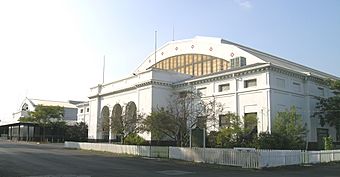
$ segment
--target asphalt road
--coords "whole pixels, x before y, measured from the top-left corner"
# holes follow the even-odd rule
[[[297,166],[293,167],[261,170],[245,169],[234,167],[230,167],[214,165],[199,164],[174,160],[162,159],[151,159],[147,158],[126,156],[108,153],[64,149],[62,144],[37,144],[17,143],[5,141],[0,141],[0,177],[24,177],[28,176],[51,177],[107,177],[105,176],[133,177],[187,176],[203,177],[212,176],[241,177],[322,177],[340,177],[340,163],[336,163],[324,165],[319,165],[304,167]]]

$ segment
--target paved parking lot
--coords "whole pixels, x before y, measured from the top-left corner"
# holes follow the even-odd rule
[[[230,167],[214,165],[199,164],[167,159],[153,159],[147,158],[126,156],[108,153],[78,150],[63,149],[63,144],[49,144],[17,143],[5,141],[0,141],[0,177],[21,177],[25,176],[54,177],[60,176],[71,177],[75,177],[79,176],[86,177],[124,176],[135,177],[144,176],[149,177],[172,176],[196,176],[200,177],[213,176],[240,177],[324,177],[340,177],[340,163],[335,163],[331,164],[301,167],[297,166],[293,167],[261,170],[245,169],[234,167]]]

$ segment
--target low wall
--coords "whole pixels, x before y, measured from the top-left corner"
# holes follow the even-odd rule
[[[233,166],[238,166],[244,168],[259,168],[258,164],[259,160],[259,155],[256,151],[242,150],[229,149],[215,148],[199,148],[195,147],[191,148],[177,147],[169,147],[169,159],[178,159],[187,161],[200,162],[214,164],[226,165]]]
[[[96,143],[76,142],[70,142],[66,141],[64,144],[65,149],[66,148],[71,148],[88,150],[101,151],[115,153],[122,154],[126,154],[139,156],[150,157],[157,157],[168,158],[169,148],[170,147],[152,146],[147,146],[127,145],[108,144],[106,143]]]
[[[235,149],[213,148],[202,148],[192,147],[194,148],[180,147],[154,146],[121,145],[102,143],[69,142],[65,142],[64,147],[67,148],[72,148],[89,150],[102,151],[123,154],[127,154],[148,157],[157,157],[182,160],[187,161],[207,163],[224,165],[237,166],[244,168],[258,168],[273,167],[291,165],[296,165],[314,163],[321,163],[335,161],[340,161],[340,150],[314,151],[288,150],[267,150],[245,149]]]

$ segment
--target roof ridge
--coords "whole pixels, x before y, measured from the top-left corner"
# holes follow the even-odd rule
[[[318,74],[325,75],[324,77],[338,78],[337,76],[330,74],[327,73],[323,71],[309,67],[299,63],[286,59],[282,57],[276,56],[275,55],[260,51],[256,49],[249,47],[233,42],[223,39],[222,38],[222,43],[234,45],[239,48],[245,50],[248,52],[250,52],[246,50],[250,50],[252,52],[269,57],[274,60],[280,61],[298,68],[305,70],[312,70],[310,71],[304,71],[307,72],[315,72],[315,74]],[[260,59],[265,60],[265,59],[259,57]]]
[[[31,98],[27,98],[30,100],[44,101],[56,102],[69,103],[68,101],[62,101],[52,100],[42,99],[38,99],[32,98],[34,99]]]

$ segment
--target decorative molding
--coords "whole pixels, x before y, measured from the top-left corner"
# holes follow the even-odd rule
[[[279,72],[277,73],[288,75],[288,76],[298,78],[304,80],[309,80],[315,82],[319,84],[325,85],[325,80],[319,77],[308,74],[300,73],[287,69],[278,67],[276,66],[271,66],[270,69],[272,71]]]
[[[265,67],[252,69],[245,71],[233,73],[228,74],[227,72],[226,74],[221,76],[221,75],[214,77],[206,78],[202,78],[202,79],[190,82],[190,80],[189,79],[186,83],[182,83],[174,84],[174,88],[179,88],[184,87],[188,85],[189,82],[191,86],[192,85],[196,85],[200,84],[213,82],[227,79],[232,78],[240,77],[241,76],[253,74],[257,73],[261,73],[267,71],[268,71],[268,66]]]
[[[107,95],[112,95],[129,91],[134,90],[138,88],[145,87],[151,85],[156,85],[168,87],[172,87],[173,85],[174,84],[160,81],[149,80],[151,81],[142,82],[144,83],[139,83],[133,86],[118,90],[106,93],[93,95],[94,96],[89,96],[90,99],[98,97],[109,96]]]
[[[203,77],[199,79],[194,81],[190,81],[191,78],[185,81],[178,83],[171,83],[155,80],[151,80],[141,83],[139,83],[133,86],[123,89],[110,92],[101,94],[100,93],[89,97],[90,99],[93,98],[97,97],[110,95],[124,92],[133,90],[139,88],[151,85],[156,85],[174,88],[181,88],[186,87],[190,85],[195,85],[214,82],[228,79],[232,78],[236,78],[242,76],[250,75],[258,73],[261,73],[269,71],[273,71],[293,77],[298,78],[304,80],[309,80],[315,82],[319,84],[324,84],[324,79],[314,76],[296,72],[283,68],[281,68],[277,66],[269,65],[271,66],[267,66],[256,68],[251,69],[243,71],[231,73],[224,73],[226,74],[207,78],[203,76]],[[207,76],[213,76],[214,72],[213,74]]]

